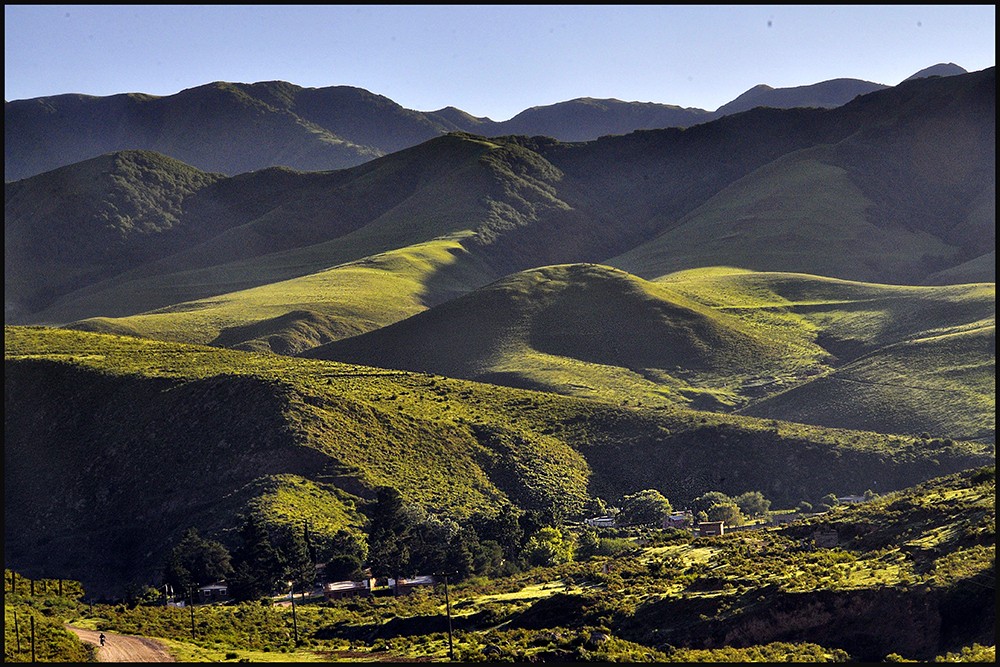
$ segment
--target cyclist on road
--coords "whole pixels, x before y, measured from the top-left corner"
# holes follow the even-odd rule
[[[99,639],[101,647],[105,646],[106,637],[102,632],[99,636]]]

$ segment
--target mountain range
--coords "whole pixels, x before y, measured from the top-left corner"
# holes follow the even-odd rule
[[[789,88],[755,87],[713,112],[658,103],[625,102],[614,99],[580,98],[551,105],[528,108],[505,122],[474,116],[452,106],[428,113],[406,109],[386,97],[355,87],[304,88],[284,81],[245,83],[216,82],[167,96],[131,93],[102,97],[74,94],[5,101],[5,181],[16,180],[111,152],[128,149],[148,150],[168,155],[202,170],[234,175],[276,165],[301,170],[326,170],[350,167],[457,130],[485,136],[542,135],[565,141],[589,141],[605,135],[668,127],[686,127],[759,106],[781,107],[838,107],[857,96],[887,87],[882,84],[847,78]],[[910,78],[967,73],[962,67],[948,63],[924,69]]]
[[[319,541],[364,524],[361,508],[384,485],[430,511],[458,517],[508,506],[580,517],[589,501],[655,488],[682,504],[711,489],[733,494],[759,489],[785,507],[826,494],[891,490],[995,460],[995,68],[949,76],[919,76],[824,107],[759,106],[688,124],[610,134],[587,140],[463,130],[458,110],[436,112],[442,126],[384,101],[379,109],[422,128],[373,150],[361,130],[349,141],[322,128],[327,98],[377,99],[356,89],[301,89],[289,84],[214,84],[170,97],[48,98],[52,126],[22,126],[28,153],[50,159],[63,144],[78,160],[5,184],[5,559],[27,573],[58,571],[101,589],[154,574],[164,551],[190,525],[227,540],[250,510],[289,530],[307,516]],[[251,126],[265,163],[279,151],[316,161],[366,145],[366,159],[351,167],[206,167],[165,150],[175,139],[125,122],[137,116],[187,127],[186,150],[250,165],[239,137]],[[105,151],[103,133],[83,131],[86,115],[122,129],[123,144]],[[83,156],[81,136],[100,154]],[[587,110],[617,106],[587,100]]]

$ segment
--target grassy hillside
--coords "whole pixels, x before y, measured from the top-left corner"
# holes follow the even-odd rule
[[[712,488],[733,494],[757,488],[784,505],[827,493],[899,488],[936,474],[992,460],[992,449],[973,443],[930,441],[686,411],[645,410],[419,374],[66,330],[11,327],[5,328],[5,546],[8,563],[29,573],[54,571],[100,585],[147,575],[158,566],[157,556],[189,525],[226,540],[249,507],[266,507],[268,520],[281,527],[309,517],[320,536],[362,523],[358,508],[381,484],[398,488],[406,500],[436,512],[461,516],[477,510],[489,513],[506,504],[575,514],[592,495],[615,499],[642,488],[658,488],[680,504]]]
[[[307,351],[305,356],[426,372],[557,392],[563,394],[652,405],[685,404],[694,399],[703,402],[729,402],[740,384],[767,372],[791,375],[817,369],[825,353],[804,336],[791,337],[748,326],[735,317],[696,303],[663,285],[647,282],[621,271],[598,265],[554,265],[519,273],[390,327]]]
[[[791,153],[733,183],[651,241],[609,260],[609,264],[650,279],[681,270],[719,264],[763,271],[788,271],[869,281],[909,284],[923,277],[926,268],[914,265],[915,257],[940,257],[942,262],[953,263],[958,256],[958,249],[923,231],[913,231],[902,225],[883,225],[868,219],[872,204],[843,168],[831,165],[831,150],[823,148]]]
[[[438,240],[390,251],[305,276],[271,283],[214,297],[185,302],[137,315],[115,318],[90,318],[70,324],[73,329],[134,335],[173,341],[216,345],[234,348],[290,354],[382,327],[420,312],[449,294],[469,288],[463,279],[475,280],[455,266],[459,259],[468,255],[457,238]]]
[[[801,274],[754,272],[720,267],[679,272],[652,282],[601,265],[559,265],[522,272],[383,329],[305,351],[304,356],[446,375],[634,405],[684,405],[836,427],[993,441],[995,287],[991,283],[943,287],[907,287],[845,281]]]
[[[995,320],[991,318],[971,325],[969,330],[935,335],[895,344],[869,354],[833,372],[748,407],[743,413],[763,417],[773,417],[828,426],[859,428],[901,433],[922,433],[995,442]]]
[[[63,323],[94,316],[119,317],[170,306],[209,297],[309,275],[349,262],[431,241],[459,238],[468,252],[455,252],[455,266],[443,273],[428,273],[426,291],[432,299],[443,299],[481,285],[512,269],[582,253],[597,254],[606,246],[597,223],[576,212],[553,195],[553,183],[560,177],[558,171],[527,150],[456,134],[346,172],[303,175],[272,196],[271,205],[252,208],[242,217],[244,222],[162,260],[66,294],[50,308],[33,316],[33,321]],[[570,244],[557,242],[570,230],[577,232],[577,240]],[[225,322],[220,314],[221,327],[244,325],[244,321]],[[241,294],[226,299],[239,301]]]

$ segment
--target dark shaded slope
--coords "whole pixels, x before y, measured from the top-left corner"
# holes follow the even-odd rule
[[[121,150],[149,150],[163,153],[204,170],[235,174],[271,166],[290,166],[300,169],[330,169],[355,165],[383,154],[377,149],[352,143],[315,124],[249,94],[241,84],[216,82],[164,97],[134,94],[103,97],[64,95],[5,103],[5,181],[16,180],[106,153]]]
[[[873,224],[887,226],[897,224],[907,229],[926,232],[960,249],[962,262],[992,250],[995,244],[996,94],[995,67],[968,75],[914,79],[846,105],[834,113],[858,128],[858,132],[837,146],[834,163],[845,168],[853,181],[873,204],[867,215]],[[942,258],[924,257],[927,274],[944,267],[934,267]],[[873,121],[879,118],[892,118],[892,123]]]
[[[840,106],[860,96],[889,86],[856,79],[843,78],[830,80],[811,85],[782,88],[776,88],[763,84],[753,87],[730,102],[720,107],[714,112],[713,117],[742,112],[757,107],[787,108],[807,107],[831,108]]]
[[[651,132],[646,139],[652,146],[657,139],[664,159],[672,161],[679,176],[669,179],[657,171],[654,164],[616,160],[621,175],[610,202],[618,211],[630,207],[645,212],[647,228],[660,235],[609,263],[650,278],[681,269],[716,264],[763,270],[790,270],[872,282],[919,283],[929,275],[992,251],[995,233],[995,69],[967,75],[917,80],[866,95],[838,109],[783,111],[758,109],[683,131]],[[637,141],[643,133],[591,143],[579,151],[545,154],[568,174],[594,186],[597,176],[580,157],[601,150],[608,163],[627,141]],[[755,151],[748,150],[757,140],[752,136],[734,136],[715,147],[698,135],[727,129],[763,134],[780,128],[787,136],[769,138]],[[780,157],[769,155],[767,165],[749,161],[783,144],[789,151]],[[717,173],[714,193],[696,177]],[[755,132],[764,113],[774,114],[777,121]],[[787,120],[806,114],[809,120],[798,129]],[[693,155],[706,156],[706,162],[692,165]],[[659,187],[639,187],[639,178]],[[713,154],[727,146],[732,154]],[[661,192],[672,197],[661,204]]]
[[[283,387],[249,378],[221,376],[183,384],[160,379],[114,377],[66,364],[47,361],[5,361],[5,562],[29,572],[59,572],[62,577],[83,580],[94,593],[107,592],[134,579],[145,581],[161,567],[166,550],[187,525],[212,534],[236,527],[236,516],[258,492],[252,483],[269,475],[290,473],[314,477],[331,463],[316,451],[298,446],[281,413],[288,406]]]
[[[217,174],[207,174],[160,154],[132,151],[103,156],[32,179],[5,184],[5,319],[15,320],[47,305],[59,294],[102,279],[172,253],[212,234],[199,224],[189,224],[183,213],[188,200],[223,177]]]
[[[547,106],[533,107],[519,113],[509,120],[497,123],[488,128],[476,128],[471,131],[493,135],[508,134],[551,137],[561,141],[590,141],[602,136],[627,134],[636,130],[672,127],[686,127],[711,120],[718,116],[703,110],[655,103],[626,102],[614,99],[579,98]]]

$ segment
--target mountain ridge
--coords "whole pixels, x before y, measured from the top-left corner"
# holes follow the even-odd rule
[[[752,89],[714,111],[650,102],[625,102],[614,99],[580,98],[550,105],[532,107],[503,122],[476,116],[450,106],[430,113],[407,109],[384,96],[350,85],[308,89],[282,80],[251,83],[213,82],[161,97],[138,92],[99,96],[72,93],[5,102],[5,181],[13,181],[115,150],[138,149],[159,151],[204,170],[233,174],[274,166],[286,166],[300,170],[343,169],[456,130],[489,136],[517,134],[552,136],[563,141],[589,141],[604,135],[674,126],[686,127],[750,108],[747,95],[755,99],[754,106],[839,106],[882,85],[854,79],[840,79],[792,88]],[[949,75],[966,72],[955,65],[936,65],[921,71]]]

